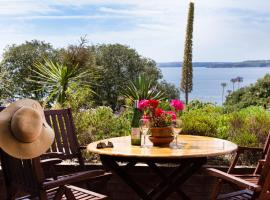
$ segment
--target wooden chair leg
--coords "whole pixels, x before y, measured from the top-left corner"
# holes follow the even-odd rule
[[[42,190],[39,192],[39,199],[42,200],[47,200],[47,196],[46,191]]]
[[[56,193],[54,197],[54,200],[61,200],[63,195],[65,194],[65,188],[66,187],[62,186],[58,188]]]
[[[211,200],[216,200],[217,199],[217,195],[218,196],[222,186],[222,181],[223,180],[219,179],[217,180],[212,193],[211,196]]]
[[[70,188],[65,187],[65,192],[67,200],[76,200],[76,199],[73,193]]]

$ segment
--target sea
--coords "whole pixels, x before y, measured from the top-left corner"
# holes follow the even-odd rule
[[[227,86],[225,88],[225,96],[228,95],[228,92],[233,90],[233,85],[230,80],[239,76],[243,78],[243,82],[239,83],[235,83],[234,90],[248,85],[253,84],[259,79],[264,77],[268,73],[270,73],[270,67],[251,67],[219,68],[197,67],[193,67],[193,89],[189,96],[189,100],[196,99],[205,102],[211,102],[217,105],[222,105],[222,88],[221,83],[227,83]],[[182,67],[159,67],[161,70],[163,75],[163,79],[170,83],[174,84],[178,89],[180,85]],[[184,95],[182,92],[180,95],[180,99],[184,100]]]

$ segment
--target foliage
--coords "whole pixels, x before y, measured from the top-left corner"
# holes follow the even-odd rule
[[[186,32],[185,46],[184,51],[184,55],[182,67],[182,71],[181,88],[185,95],[186,104],[188,104],[188,94],[192,91],[193,85],[193,79],[192,58],[192,43],[193,31],[194,11],[194,3],[190,1],[189,8],[188,18]]]
[[[78,45],[70,45],[66,48],[62,48],[58,51],[57,55],[59,59],[60,62],[69,67],[72,67],[77,65],[79,69],[89,70],[95,68],[96,65],[95,64],[96,62],[95,53],[92,47],[87,46],[88,41],[87,41],[86,37],[81,37]]]
[[[9,73],[6,69],[2,68],[0,68],[0,105],[5,103],[4,102],[3,100],[7,99],[12,96],[12,89],[14,86],[13,82],[7,77],[9,77]]]
[[[255,84],[242,88],[241,88],[230,94],[227,98],[225,103],[226,109],[230,111],[239,110],[246,107],[255,105],[258,106],[262,106],[265,108],[270,108],[270,74],[268,74],[264,76],[264,78],[258,80]]]
[[[72,83],[76,83],[79,86],[84,85],[89,83],[84,82],[84,78],[87,77],[91,76],[90,72],[86,71],[82,72],[83,71],[78,70],[78,66],[69,67],[65,65],[58,63],[54,63],[50,60],[45,59],[44,64],[42,63],[38,63],[34,65],[33,73],[31,81],[35,83],[40,85],[43,90],[44,91],[49,95],[47,98],[46,102],[56,99],[56,102],[62,105],[66,100],[66,92]]]
[[[203,102],[196,99],[195,99],[191,101],[190,101],[188,105],[187,104],[187,109],[190,110],[198,109],[203,108],[206,106],[214,106],[214,104],[210,102]]]
[[[167,99],[179,99],[180,93],[179,89],[174,86],[176,85],[167,82],[164,80],[163,80],[157,84],[157,90],[162,92],[166,98]]]
[[[249,146],[256,146],[261,145],[263,144],[268,133],[270,129],[270,113],[261,107],[253,106],[249,107],[241,110],[240,111],[231,113],[228,121],[230,129],[229,130],[230,139],[237,142],[238,140],[242,138],[246,138],[245,142],[249,143]]]
[[[127,85],[123,88],[121,92],[124,96],[132,101],[136,100],[149,99],[153,99],[160,100],[164,99],[164,93],[158,90],[156,84],[144,74],[140,74],[134,81],[129,80]]]
[[[183,126],[183,130],[182,131],[187,134],[199,135],[210,136],[214,137],[217,135],[218,125],[218,119],[221,114],[221,112],[219,108],[210,105],[206,105],[206,106],[196,109],[192,109],[183,113],[181,118]]]
[[[88,46],[86,38],[82,37],[78,45],[70,45],[66,48],[54,49],[51,44],[35,40],[18,45],[12,45],[7,47],[4,52],[2,61],[0,64],[1,80],[0,97],[7,99],[14,98],[22,98],[26,97],[35,99],[42,101],[47,97],[49,91],[44,89],[38,82],[28,81],[28,77],[32,77],[37,75],[35,72],[37,63],[46,65],[45,60],[51,60],[54,64],[58,63],[70,70],[74,68],[79,71],[84,72],[91,72],[91,76],[85,76],[83,81],[90,83],[89,88],[97,93],[91,96],[91,101],[94,106],[103,105],[111,106],[114,110],[118,110],[125,104],[125,100],[120,92],[128,80],[135,80],[139,75],[143,73],[147,74],[148,79],[152,81],[154,85],[158,85],[159,90],[166,91],[171,97],[178,96],[176,88],[164,82],[158,83],[162,76],[161,71],[156,67],[156,63],[152,60],[141,56],[136,51],[127,46],[116,44],[104,45],[106,44]],[[59,97],[60,101],[65,98]]]
[[[148,79],[152,81],[155,86],[158,79],[161,78],[161,74],[160,70],[156,68],[156,63],[152,60],[141,57],[135,50],[123,45],[117,44],[111,44],[109,45],[101,45],[93,47],[96,55],[96,65],[101,67],[100,68],[102,75],[99,80],[99,83],[94,89],[98,95],[95,99],[96,105],[109,105],[115,110],[119,109],[120,106],[124,104],[124,99],[120,92],[124,87],[129,80],[133,80],[141,74],[144,73],[148,74]]]
[[[66,100],[63,106],[64,107],[70,107],[72,110],[74,115],[75,114],[76,114],[83,110],[88,110],[92,108],[93,108],[93,103],[94,105],[92,98],[93,94],[92,90],[88,87],[82,86],[84,87],[79,87],[77,83],[74,83],[70,85],[66,92]]]
[[[26,81],[27,77],[31,76],[34,63],[38,62],[43,63],[43,58],[54,60],[56,56],[56,52],[50,44],[42,41],[33,40],[29,42],[27,41],[20,45],[13,45],[9,46],[5,49],[3,54],[3,58],[0,65],[0,71],[4,70],[8,73],[4,80],[7,81],[11,81],[13,85],[7,85],[9,91],[11,90],[12,97],[25,97],[37,99],[41,99],[44,95],[41,90],[35,90],[39,87],[35,83]]]
[[[132,113],[130,110],[126,110],[118,115],[114,115],[113,110],[108,107],[101,106],[94,109],[81,111],[77,113],[77,114],[74,118],[76,125],[79,140],[81,144],[88,144],[93,141],[113,137],[128,135],[130,134],[131,126],[130,124]]]
[[[262,146],[268,133],[270,129],[270,113],[261,107],[254,106],[230,113],[225,113],[221,107],[217,107],[213,105],[203,105],[203,106],[185,110],[181,117],[182,122],[183,126],[183,132],[189,134],[203,135],[215,137],[229,140],[234,142],[242,146]]]

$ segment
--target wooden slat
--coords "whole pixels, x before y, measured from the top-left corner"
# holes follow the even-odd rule
[[[50,151],[48,152],[56,152],[57,150],[56,146],[56,142],[54,141],[50,148]],[[52,127],[52,124],[50,115],[46,115],[45,113],[45,117],[46,121],[49,125],[50,126]]]
[[[61,133],[61,136],[63,141],[63,145],[65,150],[65,154],[69,155],[70,154],[71,154],[68,141],[67,137],[68,138],[66,130],[64,126],[63,118],[62,114],[60,115],[61,114],[57,115],[57,118],[58,120]]]
[[[61,134],[59,128],[59,126],[57,120],[57,116],[53,115],[51,115],[52,119],[52,127],[55,133],[55,140],[57,148],[59,152],[63,152],[64,154],[64,150],[62,142]]]
[[[67,138],[69,143],[70,151],[71,149],[72,154],[77,154],[79,149],[78,148],[75,143],[75,139],[76,140],[73,136],[76,134],[72,132],[71,126],[70,119],[67,112],[66,112],[64,113],[63,114],[65,129],[67,134]]]

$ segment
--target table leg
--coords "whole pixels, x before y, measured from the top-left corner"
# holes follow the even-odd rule
[[[179,166],[168,175],[166,175],[157,166],[155,161],[141,161],[148,165],[153,171],[155,173],[161,177],[162,179],[160,183],[148,193],[144,191],[140,185],[136,183],[126,171],[136,165],[137,162],[129,160],[125,166],[120,167],[116,160],[109,156],[101,155],[100,157],[103,164],[106,168],[112,171],[120,177],[137,193],[139,197],[145,200],[152,200],[150,199],[162,200],[166,199],[172,192],[177,192],[180,197],[184,200],[189,200],[189,197],[182,191],[179,188],[187,179],[191,177],[194,173],[200,169],[202,165],[206,163],[206,158],[202,158],[184,159],[179,162]]]
[[[194,159],[183,161],[179,167],[180,168],[182,169],[181,172],[174,180],[170,181],[158,195],[157,194],[155,200],[163,200],[167,198],[172,192],[176,191],[176,185],[177,187],[177,188],[181,185],[197,171],[201,168],[202,165],[206,163],[206,158],[197,158],[195,159]],[[177,194],[181,194],[182,199],[187,200],[185,199],[190,199],[181,191]]]
[[[159,168],[158,167],[155,163],[151,162],[147,162],[147,164],[152,170],[155,173],[162,178],[162,180],[155,188],[150,191],[149,196],[154,196],[163,189],[166,185],[171,185],[169,186],[174,187],[177,192],[180,193],[180,196],[184,196],[182,191],[180,190],[178,186],[174,185],[173,184],[172,180],[176,177],[185,169],[185,165],[181,164],[168,175],[165,175],[163,171]]]
[[[145,191],[134,181],[131,178],[125,171],[126,170],[121,169],[117,162],[110,157],[102,156],[100,156],[100,158],[104,166],[115,173],[120,177],[137,193],[139,197],[145,200],[151,200],[151,199]],[[128,169],[129,168],[131,167],[128,162],[128,164],[126,165]],[[131,163],[135,166],[136,163],[134,162]]]

